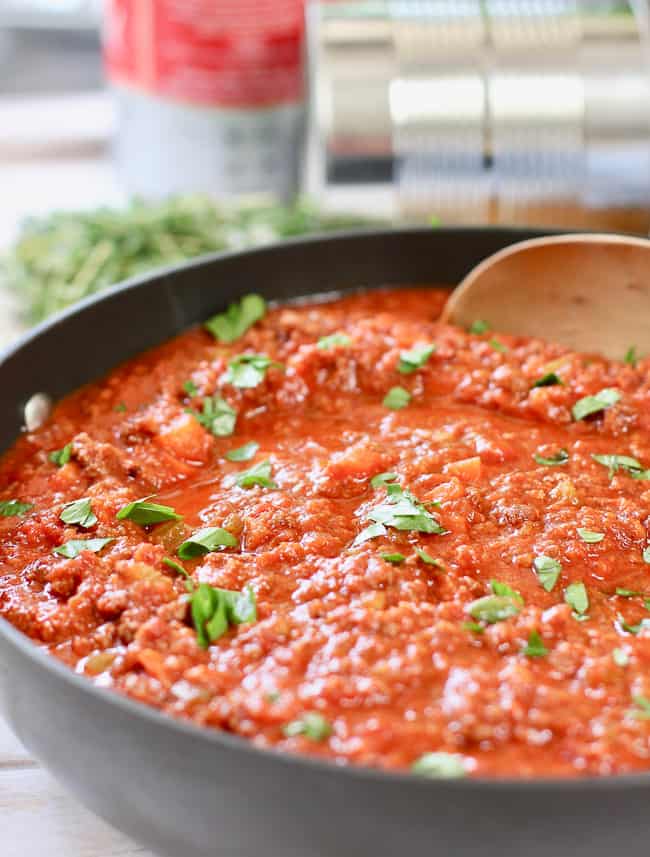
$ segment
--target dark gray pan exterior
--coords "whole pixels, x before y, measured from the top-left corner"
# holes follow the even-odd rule
[[[363,769],[339,769],[334,765],[257,750],[243,740],[183,723],[96,687],[57,663],[4,621],[0,620],[0,706],[21,741],[89,808],[148,847],[168,857],[514,857],[647,857],[650,847],[650,775],[570,781],[433,781]],[[243,294],[255,290],[275,300],[338,289],[401,283],[457,282],[479,259],[514,241],[534,236],[530,231],[467,229],[419,229],[302,240],[245,253],[215,257],[118,287],[37,329],[0,360],[0,450],[11,444],[21,429],[23,405],[33,392],[45,392],[57,399],[124,360],[202,320]]]

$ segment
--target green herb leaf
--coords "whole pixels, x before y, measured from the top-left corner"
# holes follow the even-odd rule
[[[183,383],[183,389],[189,396],[194,397],[199,394],[199,390],[194,381],[191,379]]]
[[[558,466],[566,464],[569,460],[569,455],[566,449],[562,448],[554,455],[550,457],[544,457],[538,454],[533,455],[534,459],[539,465],[548,466]]]
[[[225,458],[232,462],[242,462],[247,461],[253,458],[259,449],[259,445],[257,442],[251,441],[238,448],[232,450],[225,453]]]
[[[496,351],[502,353],[507,353],[509,349],[505,345],[496,339],[493,338],[489,340],[489,345]]]
[[[34,504],[28,503],[24,503],[14,499],[10,500],[0,501],[0,516],[5,517],[22,517],[34,508]]]
[[[406,557],[402,554],[398,552],[391,553],[389,552],[383,552],[378,555],[385,561],[395,564],[399,564],[405,561]]]
[[[399,410],[405,408],[409,403],[412,397],[408,391],[401,387],[395,386],[389,390],[383,400],[383,405],[392,410]]]
[[[179,575],[185,578],[185,588],[190,593],[194,591],[194,584],[191,577],[181,564],[170,558],[165,557],[161,562],[173,570]]]
[[[462,755],[441,752],[424,753],[412,766],[411,771],[418,775],[438,779],[454,779],[466,777],[466,772]]]
[[[568,585],[564,592],[564,600],[573,610],[578,616],[584,616],[587,612],[589,608],[589,597],[584,583],[580,582],[575,582]]]
[[[216,588],[202,582],[192,593],[190,603],[193,623],[197,633],[197,641],[202,648],[208,648],[209,644],[220,638],[233,625],[255,622],[257,618],[256,598],[252,589],[249,585],[243,592],[239,592]]]
[[[62,467],[70,461],[72,452],[72,444],[68,443],[61,449],[50,452],[48,456],[49,461],[56,465],[58,467]]]
[[[127,407],[125,403],[123,402],[119,402],[114,408],[114,412],[119,413],[123,413],[127,412]]]
[[[531,385],[531,389],[559,385],[563,385],[563,382],[555,372],[550,372],[545,374],[538,379]]]
[[[420,548],[416,548],[415,550],[418,557],[426,564],[435,566],[441,569],[444,569],[444,564],[439,560],[433,557],[428,553],[424,550]]]
[[[239,487],[246,488],[257,486],[268,488],[278,488],[277,483],[271,478],[272,466],[270,460],[265,460],[255,465],[249,469],[241,472],[236,479],[236,483]]]
[[[398,485],[392,484],[387,486],[388,496],[386,502],[371,509],[368,513],[370,520],[385,527],[392,527],[398,530],[405,530],[443,535],[446,531],[437,520],[410,491],[403,489]]]
[[[270,367],[281,367],[282,364],[270,360],[266,355],[258,354],[242,354],[232,358],[229,362],[227,371],[221,377],[222,382],[231,384],[240,389],[254,388],[264,381],[266,373]]]
[[[71,540],[54,549],[53,553],[66,558],[73,559],[79,556],[82,552],[87,551],[98,553],[105,547],[115,539],[112,538],[94,538],[96,539],[75,540]]]
[[[473,633],[483,634],[485,630],[485,626],[477,622],[464,621],[466,622],[461,623],[461,627],[465,630],[467,630]]]
[[[73,525],[78,525],[84,528],[88,528],[94,526],[98,520],[92,509],[91,499],[83,498],[78,500],[65,504],[59,517],[65,523]]]
[[[387,531],[383,524],[374,523],[368,526],[358,533],[352,544],[355,546],[363,543],[373,538],[385,535]]]
[[[200,647],[207,649],[210,643],[220,638],[228,630],[228,622],[225,601],[219,595],[218,591],[208,584],[200,583],[192,594],[190,603],[192,619],[197,635],[197,640]]]
[[[644,629],[650,627],[650,619],[644,619],[640,622],[636,624],[628,623],[622,615],[617,616],[621,629],[633,635],[637,635]]]
[[[530,631],[530,633],[526,647],[523,650],[523,654],[528,657],[542,657],[548,655],[548,650],[545,646],[541,637],[537,630]]]
[[[502,596],[511,598],[518,603],[523,604],[524,600],[520,594],[520,593],[513,589],[508,585],[496,580],[490,580],[490,587],[493,593],[498,596]]]
[[[491,624],[499,622],[518,615],[520,611],[520,607],[516,600],[508,596],[488,595],[471,602],[468,606],[467,610],[473,619]]]
[[[283,730],[286,737],[304,736],[310,740],[317,742],[321,742],[327,739],[332,733],[332,728],[326,719],[320,714],[316,712],[306,712],[302,717],[291,722],[286,725]]]
[[[594,544],[603,541],[604,537],[604,533],[597,532],[582,528],[577,529],[578,534],[582,540],[586,543],[590,544]]]
[[[612,653],[612,657],[616,665],[620,667],[624,667],[629,665],[629,655],[624,649],[620,648],[615,648]]]
[[[216,437],[223,437],[232,435],[234,431],[237,417],[236,411],[222,398],[217,393],[211,397],[205,397],[203,400],[202,412],[200,413],[192,409],[186,409],[186,413],[190,414],[196,418],[198,422],[202,425]]]
[[[480,335],[484,334],[490,330],[488,323],[484,320],[478,319],[473,322],[469,329],[470,334]]]
[[[542,554],[534,559],[534,566],[539,580],[542,586],[547,592],[551,592],[555,586],[560,576],[562,568],[560,562]]]
[[[397,370],[403,374],[410,374],[425,365],[436,349],[436,345],[432,342],[431,344],[415,346],[409,350],[401,352]]]
[[[225,529],[215,527],[213,528],[203,528],[197,531],[189,538],[179,546],[177,553],[180,558],[186,560],[193,559],[218,550],[229,547],[236,547],[238,542],[235,536]]]
[[[128,504],[121,508],[118,512],[116,516],[118,520],[129,520],[141,526],[146,526],[167,521],[178,521],[183,517],[176,513],[172,507],[149,502],[150,497],[146,497]]]
[[[266,313],[266,303],[263,297],[256,294],[250,294],[243,297],[239,302],[235,302],[229,305],[225,312],[214,316],[205,323],[205,327],[219,342],[229,344],[234,342],[242,336],[258,321],[263,318]]]
[[[618,390],[610,388],[604,388],[595,395],[583,397],[574,404],[572,409],[572,413],[574,420],[578,421],[582,420],[591,415],[607,409],[617,403],[621,399],[621,394]]]
[[[628,348],[624,357],[624,362],[634,368],[637,364],[638,358],[637,353],[636,346],[633,345]]]
[[[617,587],[615,591],[615,595],[622,597],[627,598],[640,596],[643,593],[625,588]]]
[[[650,720],[650,699],[640,695],[633,696],[634,708],[627,712],[629,716],[635,719]]]
[[[334,334],[327,335],[320,338],[317,343],[317,348],[321,350],[329,350],[338,347],[346,347],[351,345],[352,341],[350,337],[341,333],[332,333]]]
[[[251,586],[246,586],[242,592],[238,592],[222,589],[218,590],[226,602],[228,619],[230,623],[235,625],[252,623],[257,620],[257,606],[255,593]]]
[[[370,483],[373,488],[378,488],[385,487],[389,483],[397,481],[399,477],[398,474],[391,472],[384,472],[376,475],[371,479]]]
[[[592,459],[598,463],[608,468],[610,479],[617,471],[622,470],[626,472],[636,479],[641,480],[646,480],[650,479],[650,470],[645,470],[637,459],[626,455],[606,454],[592,454]]]

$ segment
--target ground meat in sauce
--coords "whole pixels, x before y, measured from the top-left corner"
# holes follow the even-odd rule
[[[61,402],[44,428],[22,437],[0,464],[0,498],[35,504],[23,517],[0,517],[0,614],[47,650],[93,682],[196,723],[246,736],[257,744],[329,757],[344,762],[403,769],[428,752],[458,753],[471,776],[607,774],[650,769],[650,719],[643,717],[643,701],[650,701],[650,612],[650,564],[644,561],[650,518],[650,482],[593,461],[592,454],[628,455],[650,468],[650,360],[634,366],[581,355],[539,340],[486,333],[476,336],[435,322],[446,297],[441,289],[372,292],[322,304],[276,308],[232,345],[220,345],[203,329],[193,329]],[[198,645],[183,579],[163,562],[193,530],[221,526],[237,536],[238,546],[183,563],[195,581],[240,592],[249,584],[257,597],[258,621],[234,626],[205,650]],[[386,485],[371,486],[370,479],[388,470],[440,523],[445,535],[387,528],[384,535],[352,544],[369,522],[368,511],[386,501]],[[491,580],[510,586],[524,599],[517,614],[491,624],[473,620],[467,606],[492,592]],[[230,357],[247,351],[278,361],[255,388],[239,389],[222,380]],[[234,435],[215,438],[188,410],[200,410],[201,398],[218,392],[238,413]],[[184,519],[145,528],[115,515],[125,504],[153,493]],[[573,403],[604,388],[618,389],[620,401],[585,420],[572,420]],[[86,529],[60,521],[62,504],[89,497],[98,523]],[[237,487],[233,480],[240,471],[268,458],[276,487]],[[104,550],[67,559],[52,550],[73,538],[113,538]],[[401,351],[430,342],[437,348],[420,368],[405,375],[397,371]],[[286,724],[316,711],[330,727],[321,736],[285,733]],[[532,564],[541,555],[562,563],[556,586],[546,592]],[[590,604],[582,617],[564,600],[568,585],[583,581]],[[381,403],[394,385],[407,389],[413,398],[402,410],[390,410]],[[223,454],[252,440],[260,449],[248,463],[230,463]],[[538,465],[533,456],[551,457],[566,449],[569,461],[553,466]],[[57,468],[48,456],[70,443],[70,461]],[[318,338],[337,332],[350,339],[324,350]],[[531,387],[550,370],[562,378],[562,385]],[[547,654],[525,654],[535,631]],[[604,535],[596,544],[583,541],[579,528]],[[397,553],[405,558],[396,564],[381,556]],[[416,549],[439,562],[427,564]]]

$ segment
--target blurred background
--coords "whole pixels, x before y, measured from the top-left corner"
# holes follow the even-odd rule
[[[618,230],[647,234],[650,227],[650,46],[648,2],[597,0],[375,0],[0,0],[0,344],[26,325],[130,274],[213,250],[245,246],[312,231],[379,222],[519,224]]]

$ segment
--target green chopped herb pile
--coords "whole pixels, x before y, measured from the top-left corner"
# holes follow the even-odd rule
[[[248,203],[230,206],[218,205],[206,195],[187,195],[156,202],[134,201],[124,209],[103,208],[91,211],[59,212],[26,221],[16,242],[0,266],[0,286],[14,292],[26,321],[35,322],[109,286],[133,276],[212,252],[234,250],[268,243],[287,237],[378,223],[370,219],[347,215],[324,214],[303,200],[287,207],[270,203]]]

